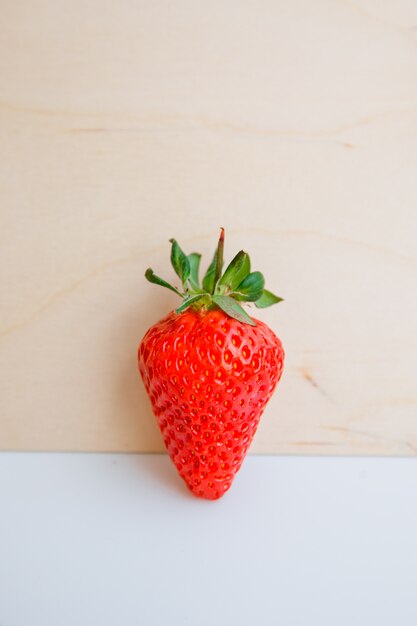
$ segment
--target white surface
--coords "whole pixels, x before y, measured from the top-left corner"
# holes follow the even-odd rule
[[[206,626],[241,625],[327,626],[390,625],[413,626],[417,623],[416,588],[417,548],[417,461],[412,459],[310,458],[249,457],[230,492],[219,502],[198,501],[185,490],[166,456],[3,453],[0,457],[0,626],[68,626],[83,625]]]

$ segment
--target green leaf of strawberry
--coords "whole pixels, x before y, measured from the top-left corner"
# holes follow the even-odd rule
[[[255,302],[255,306],[259,308],[265,308],[277,303],[283,301],[283,298],[277,296],[271,292],[266,290],[264,290],[261,296]]]
[[[166,288],[169,289],[181,297],[182,297],[182,294],[174,287],[166,281],[154,274],[153,270],[150,268],[148,268],[145,273],[145,278],[150,282]]]
[[[182,250],[175,239],[169,239],[172,245],[171,252],[171,262],[174,269],[177,274],[181,280],[184,286],[190,275],[190,263],[188,258]]]
[[[244,280],[240,283],[236,289],[236,290],[230,295],[238,300],[247,301],[257,301],[261,297],[264,290],[264,286],[265,282],[264,276],[259,272],[253,272],[248,274]]]
[[[217,250],[203,278],[202,286],[204,291],[208,293],[212,293],[214,289],[216,269],[217,263]]]
[[[222,228],[218,243],[217,248],[211,263],[203,279],[203,290],[209,293],[213,295],[216,284],[220,277],[223,265],[224,237],[224,229]]]
[[[222,228],[214,256],[204,276],[201,288],[199,278],[199,271],[201,255],[196,252],[186,255],[175,239],[170,239],[171,245],[171,261],[175,272],[181,280],[183,287],[183,293],[166,281],[155,275],[151,267],[146,271],[145,276],[149,281],[169,289],[184,299],[181,304],[175,311],[180,314],[189,308],[205,311],[217,308],[223,311],[230,317],[241,322],[252,326],[256,324],[238,302],[254,302],[257,308],[265,308],[283,300],[271,292],[264,289],[265,281],[263,274],[257,271],[251,272],[250,256],[243,250],[239,251],[229,264],[223,274],[224,232]]]
[[[242,250],[235,256],[228,266],[224,273],[219,280],[217,284],[217,289],[219,293],[226,293],[233,292],[240,283],[246,278],[250,271],[250,259],[247,253]]]
[[[204,294],[198,294],[196,295],[192,295],[185,298],[180,306],[176,309],[176,313],[180,313],[185,310],[192,305],[195,304],[200,301],[200,303],[203,299],[207,300],[207,296]]]
[[[256,326],[256,324],[240,305],[232,297],[219,295],[214,295],[212,299],[214,303],[228,315],[233,318],[243,323],[248,324],[252,326]]]
[[[201,254],[197,253],[191,253],[188,257],[190,268],[190,272],[189,281],[192,288],[196,290],[200,290],[199,279],[199,269],[201,258]]]

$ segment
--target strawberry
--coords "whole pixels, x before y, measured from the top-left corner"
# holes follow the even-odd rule
[[[228,490],[243,461],[257,428],[262,413],[282,374],[284,357],[284,351],[280,340],[266,324],[249,316],[239,303],[243,301],[252,302],[260,309],[283,300],[264,289],[264,278],[260,272],[251,272],[249,256],[243,250],[237,254],[223,273],[224,230],[222,228],[220,238],[213,260],[200,286],[198,275],[201,255],[194,253],[187,256],[175,240],[171,240],[171,262],[182,283],[182,292],[157,276],[149,268],[144,275],[151,282],[169,288],[183,298],[182,304],[149,329],[141,341],[138,352],[139,369],[168,452],[180,475],[195,496],[216,500]]]

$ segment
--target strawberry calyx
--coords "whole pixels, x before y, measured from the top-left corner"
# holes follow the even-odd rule
[[[191,307],[196,310],[219,308],[229,316],[243,323],[255,326],[255,322],[242,307],[240,302],[247,302],[254,303],[257,308],[265,308],[284,300],[266,289],[264,275],[258,271],[251,272],[251,265],[249,255],[243,250],[238,252],[223,273],[224,235],[224,229],[221,228],[219,240],[212,260],[200,284],[199,275],[201,254],[195,252],[186,255],[175,239],[170,239],[171,247],[171,263],[182,284],[182,291],[158,276],[149,267],[145,273],[145,278],[150,282],[169,289],[182,298],[182,302],[175,312],[180,313]]]

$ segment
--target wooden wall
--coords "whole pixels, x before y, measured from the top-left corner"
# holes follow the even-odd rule
[[[0,449],[161,451],[161,440],[136,370],[136,346],[147,328],[176,304],[175,295],[145,283],[142,272],[149,266],[169,277],[169,237],[176,237],[187,251],[201,250],[209,262],[220,225],[226,228],[228,258],[242,247],[252,252],[253,264],[267,275],[269,287],[284,297],[286,302],[259,314],[282,337],[287,353],[286,369],[280,387],[267,409],[251,451],[264,453],[377,454],[408,455],[417,453],[417,3],[413,0],[325,0],[161,1],[4,0],[0,23],[0,375]]]

